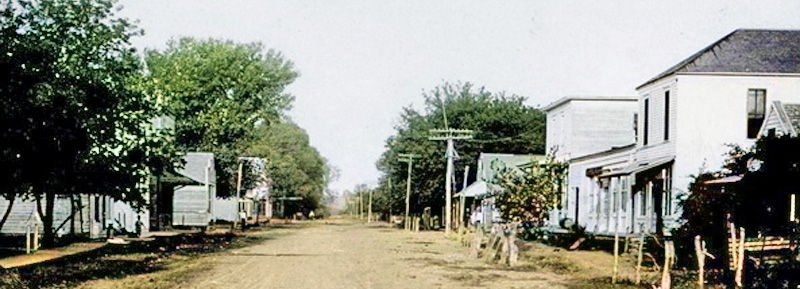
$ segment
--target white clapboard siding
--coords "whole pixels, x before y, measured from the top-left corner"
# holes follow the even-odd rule
[[[173,199],[173,226],[207,226],[211,220],[209,204],[211,195],[207,186],[186,186],[175,191]]]
[[[81,200],[84,205],[83,209],[75,213],[75,232],[71,232],[72,228],[69,219],[73,207],[69,198],[63,197],[56,198],[54,205],[54,229],[58,229],[59,226],[64,225],[57,233],[61,235],[68,234],[74,234],[79,235],[88,233],[92,222],[89,218],[88,196],[84,195],[74,197]],[[43,230],[41,219],[38,214],[35,201],[16,199],[14,203],[10,214],[0,233],[4,234],[13,235],[25,234],[29,226],[32,228],[37,227],[41,233]],[[4,214],[10,203],[7,199],[0,199],[0,214]]]

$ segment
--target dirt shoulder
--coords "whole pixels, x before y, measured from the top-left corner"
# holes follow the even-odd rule
[[[521,265],[511,267],[488,263],[482,259],[468,258],[468,249],[455,240],[445,238],[443,232],[427,232],[411,233],[390,227],[386,224],[364,224],[351,220],[323,220],[270,227],[263,230],[254,230],[243,236],[236,237],[232,235],[197,237],[193,240],[180,240],[156,246],[112,251],[99,251],[90,255],[65,259],[55,263],[6,272],[0,284],[0,288],[88,288],[111,289],[148,288],[379,288],[642,288],[624,285],[610,286],[611,255],[601,251],[572,252],[535,243],[525,243]],[[632,267],[623,267],[623,278],[632,277]]]

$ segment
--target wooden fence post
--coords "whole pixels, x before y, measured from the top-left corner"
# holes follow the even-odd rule
[[[674,246],[673,241],[669,240],[664,242],[664,265],[663,269],[660,289],[671,289],[671,279],[670,270],[672,266],[672,263],[674,255]]]
[[[644,237],[643,224],[641,224],[640,227],[640,232],[638,248],[637,256],[636,277],[636,282],[634,282],[638,285],[641,284],[641,271],[643,255]]]
[[[471,243],[470,250],[469,254],[471,258],[475,258],[475,259],[479,258],[479,252],[481,248],[481,245],[483,237],[482,231],[480,228],[476,228],[474,237]]]
[[[705,244],[700,235],[697,235],[694,240],[695,251],[698,264],[698,279],[697,281],[699,289],[703,289],[705,283],[704,278],[704,274],[705,256],[706,252],[704,244]]]
[[[617,282],[618,275],[619,253],[619,234],[618,230],[615,230],[614,243],[614,261],[612,275],[612,284],[616,284]]]
[[[510,229],[511,231],[509,237],[509,244],[510,248],[509,253],[509,266],[515,266],[518,264],[519,256],[519,249],[516,243],[517,234],[517,230],[519,226],[519,223],[513,222]]]
[[[743,273],[745,265],[744,261],[745,249],[744,245],[745,241],[745,229],[741,226],[739,233],[739,242],[737,256],[737,264],[735,278],[736,288],[743,288]]]

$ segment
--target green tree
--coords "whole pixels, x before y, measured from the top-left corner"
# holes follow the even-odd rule
[[[24,199],[35,199],[44,225],[44,245],[50,245],[55,241],[53,218],[55,198],[82,193],[106,195],[137,205],[144,204],[145,181],[153,170],[162,170],[171,165],[175,157],[168,148],[169,135],[153,129],[149,121],[161,113],[154,99],[142,94],[130,84],[139,82],[141,64],[128,40],[140,32],[130,22],[115,15],[114,1],[102,0],[68,1],[43,0],[31,1],[4,1],[0,10],[0,92],[3,96],[0,105],[0,132],[3,138],[0,189],[9,200],[21,195]]]
[[[420,156],[414,160],[411,206],[413,212],[419,212],[428,205],[435,210],[440,209],[444,202],[445,143],[428,140],[430,129],[445,128],[445,116],[449,128],[470,129],[475,132],[473,140],[457,141],[455,146],[461,159],[456,162],[455,184],[462,184],[464,167],[469,164],[473,169],[480,152],[523,154],[544,154],[545,114],[541,111],[524,104],[524,97],[502,93],[493,93],[483,88],[475,88],[471,83],[445,83],[424,93],[425,107],[422,111],[407,107],[403,109],[395,134],[386,141],[386,150],[377,164],[378,169],[383,172],[384,176],[380,183],[381,187],[380,191],[388,192],[388,174],[395,184],[391,191],[391,197],[387,197],[392,211],[404,210],[405,195],[406,165],[397,161],[400,153],[411,153]],[[475,170],[470,173],[469,180],[474,180]],[[379,208],[385,212],[390,208]]]
[[[531,223],[540,227],[548,217],[548,212],[558,206],[565,181],[568,164],[550,159],[546,162],[521,170],[514,168],[502,168],[498,174],[497,183],[502,189],[496,199],[496,204],[499,208],[503,218],[508,220],[517,219]]]
[[[318,151],[310,145],[308,136],[304,130],[292,122],[282,121],[266,125],[259,125],[254,132],[255,136],[245,152],[249,155],[266,158],[268,175],[272,181],[272,189],[271,194],[275,197],[301,197],[300,202],[286,202],[285,213],[299,211],[300,209],[311,210],[318,210],[324,202],[324,192],[330,179],[335,177],[335,173]]]
[[[284,112],[290,108],[293,97],[283,91],[298,75],[291,62],[275,51],[269,50],[265,52],[263,46],[257,43],[241,44],[219,40],[199,40],[190,37],[170,42],[164,51],[148,51],[146,58],[148,73],[147,92],[155,96],[164,103],[169,113],[175,118],[177,146],[186,151],[212,151],[217,155],[218,191],[219,196],[233,196],[236,180],[237,158],[245,154],[251,141],[255,136],[254,132],[257,125],[279,122]]]

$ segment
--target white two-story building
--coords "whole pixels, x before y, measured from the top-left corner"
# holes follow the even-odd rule
[[[576,211],[566,214],[574,217],[578,224],[595,234],[633,233],[642,230],[653,233],[676,226],[679,217],[678,196],[685,194],[694,175],[704,170],[716,170],[722,166],[729,143],[747,147],[751,146],[765,124],[768,104],[778,101],[789,103],[800,103],[800,30],[737,30],[637,87],[638,100],[635,145],[628,147],[608,147],[593,154],[571,158],[569,189],[580,200],[578,205],[568,209]]]

